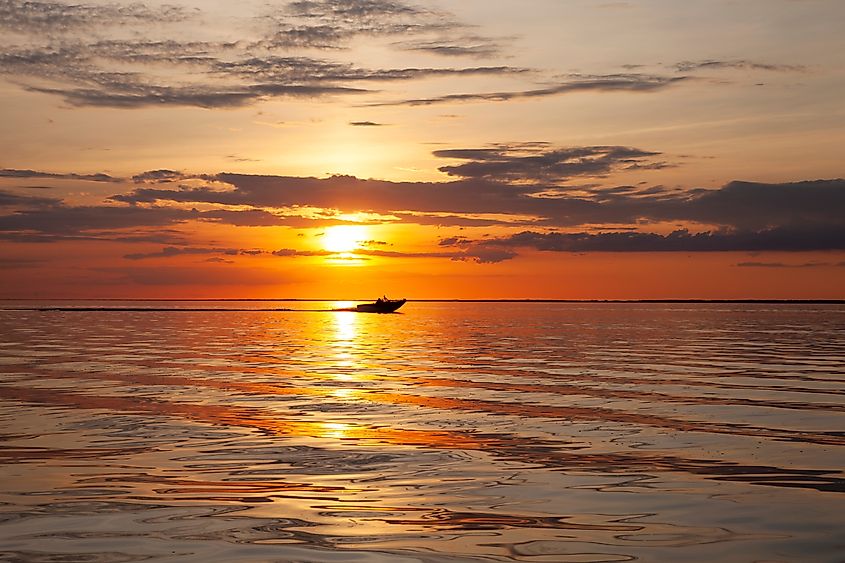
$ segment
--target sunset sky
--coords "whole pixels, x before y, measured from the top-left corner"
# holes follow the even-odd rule
[[[407,0],[188,1],[156,2],[0,0],[0,298],[365,298],[383,294],[412,298],[845,298],[845,3],[840,0],[529,0]]]

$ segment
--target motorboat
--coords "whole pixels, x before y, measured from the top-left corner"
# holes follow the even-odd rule
[[[378,298],[375,302],[362,304],[357,305],[353,310],[359,312],[384,313],[393,313],[406,303],[406,299],[389,299],[386,297]]]

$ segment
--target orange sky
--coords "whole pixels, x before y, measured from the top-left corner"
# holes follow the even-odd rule
[[[845,298],[845,194],[841,147],[845,145],[843,4],[837,0],[716,0],[707,3],[567,1],[304,0],[296,2],[173,2],[167,5],[101,0],[80,3],[13,0],[0,21],[0,297],[365,298],[384,293],[411,298]]]

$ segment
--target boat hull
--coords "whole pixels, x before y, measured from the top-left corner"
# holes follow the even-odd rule
[[[391,300],[362,304],[356,306],[355,311],[359,312],[382,313],[392,313],[399,309],[406,302],[405,298],[400,300]]]

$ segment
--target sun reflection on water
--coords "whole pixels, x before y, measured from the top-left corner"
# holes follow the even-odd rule
[[[355,340],[358,334],[357,315],[352,312],[344,311],[338,311],[333,313],[334,321],[334,340],[337,342],[350,342]],[[348,305],[340,305],[336,304],[336,308],[350,307],[351,303]],[[341,303],[350,303],[348,302],[338,302]]]
[[[348,432],[352,427],[352,425],[338,422],[327,422],[325,423],[320,423],[322,431],[320,437],[326,438],[341,439],[349,437]]]
[[[361,367],[362,362],[358,355],[359,325],[359,315],[353,312],[345,311],[333,312],[333,333],[329,343],[331,352],[330,359],[332,367],[338,370],[333,376],[336,380],[343,382],[352,382],[360,380],[356,373],[357,369]],[[352,303],[346,302],[349,307]]]

